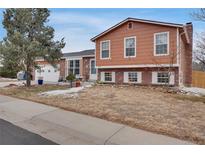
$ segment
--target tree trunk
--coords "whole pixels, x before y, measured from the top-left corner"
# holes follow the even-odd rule
[[[26,70],[26,86],[29,87],[31,86],[31,74],[30,67],[31,66],[27,65]]]
[[[27,76],[26,77],[26,86],[29,87],[31,86],[31,76],[29,71],[26,71]]]

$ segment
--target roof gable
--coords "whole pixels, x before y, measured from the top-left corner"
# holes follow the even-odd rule
[[[146,23],[158,25],[164,26],[175,27],[183,28],[183,24],[170,23],[166,22],[162,22],[158,21],[148,20],[133,18],[128,18],[124,20],[115,25],[101,33],[91,39],[91,41],[94,41],[98,38],[108,33],[114,29],[118,27],[127,22],[133,21],[136,22]]]

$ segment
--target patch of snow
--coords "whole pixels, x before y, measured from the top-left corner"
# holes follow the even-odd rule
[[[17,79],[9,78],[0,77],[0,80],[5,80],[8,81],[6,80],[15,81],[19,81]]]
[[[96,83],[92,82],[83,82],[82,84],[85,88],[89,88],[94,87],[92,86]]]
[[[24,81],[15,81],[11,82],[0,82],[0,88],[8,87],[13,86],[25,86],[26,82]],[[33,85],[33,82],[30,83]]]
[[[188,94],[200,96],[201,95],[205,95],[205,89],[204,88],[190,87],[183,87],[179,89],[182,91],[180,92],[184,92]]]
[[[48,96],[53,95],[51,96],[61,95],[70,94],[77,93],[83,90],[85,88],[83,87],[75,87],[73,88],[72,88],[64,90],[54,90],[41,93],[40,94],[40,95],[44,95]]]

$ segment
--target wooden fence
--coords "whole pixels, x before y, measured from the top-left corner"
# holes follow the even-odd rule
[[[192,86],[195,87],[205,88],[205,72],[199,71],[192,71]]]

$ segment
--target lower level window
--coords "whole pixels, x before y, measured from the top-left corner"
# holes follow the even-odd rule
[[[169,83],[169,73],[167,72],[160,72],[158,73],[157,74],[157,82],[160,83]]]
[[[105,72],[104,75],[105,81],[112,81],[112,72]]]
[[[137,72],[128,72],[128,81],[131,82],[137,82],[138,80],[137,76]]]
[[[70,73],[71,73],[75,75],[79,75],[80,73],[80,61],[78,60],[70,60],[69,74]]]

